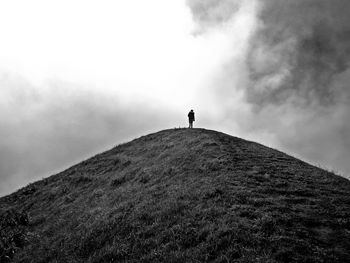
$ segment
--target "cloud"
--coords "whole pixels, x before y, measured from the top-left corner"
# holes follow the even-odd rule
[[[240,11],[248,6],[253,7],[249,13],[255,16],[255,22],[247,28],[251,34],[241,43],[244,48],[239,59],[231,54],[237,49],[237,42],[232,42],[232,51],[227,53],[230,58],[212,82],[212,91],[223,106],[222,120],[236,129],[238,134],[272,145],[316,164],[337,169],[346,176],[350,176],[350,166],[346,160],[350,153],[350,146],[347,142],[347,135],[350,130],[349,120],[350,112],[349,100],[350,91],[348,85],[350,78],[350,18],[348,14],[350,7],[349,1],[343,0],[330,1],[322,0],[287,1],[269,0],[252,1],[238,0],[205,1],[187,0],[194,19],[202,29],[201,33],[206,35],[206,30],[215,27],[234,35],[240,32],[236,30],[228,31],[227,26],[240,15]]]
[[[204,86],[222,60],[228,43],[220,32],[213,32],[209,35],[195,36],[191,34],[194,26],[190,12],[183,1],[167,2],[160,0],[105,1],[101,4],[94,1],[60,1],[53,3],[41,0],[31,1],[17,0],[12,2],[0,2],[0,100],[0,175],[1,181],[0,194],[8,193],[20,186],[63,169],[72,164],[123,141],[161,129],[187,125],[186,114],[189,109],[194,108],[200,117],[196,127],[209,121],[211,114],[207,106],[211,99],[203,100]]]
[[[302,1],[284,1],[266,0],[260,14],[260,27],[250,43],[251,47],[247,62],[250,69],[252,83],[247,91],[248,101],[260,105],[272,103],[283,103],[290,100],[299,105],[312,103],[331,104],[336,103],[338,98],[349,94],[348,88],[340,90],[333,87],[333,82],[337,81],[337,77],[349,67],[350,53],[350,18],[348,14],[350,4],[347,0],[325,1],[310,0]]]
[[[22,77],[14,74],[4,73],[0,76],[1,95],[0,112],[1,125],[0,130],[0,195],[4,195],[25,184],[48,176],[95,154],[112,147],[116,144],[127,141],[155,130],[172,127],[170,121],[175,119],[171,110],[163,111],[164,105],[158,103],[156,108],[140,98],[135,100],[131,103],[115,96],[107,96],[100,92],[84,89],[76,84],[53,80],[45,84],[45,90],[32,85]]]
[[[187,109],[194,108],[196,115],[196,126],[219,130],[281,149],[313,163],[336,169],[345,175],[350,175],[348,160],[350,149],[348,136],[350,129],[349,83],[350,23],[348,13],[350,2],[346,0],[282,0],[187,0],[187,9],[180,1],[170,5],[158,0],[145,3],[134,1],[125,4],[110,1],[103,6],[81,0],[67,10],[68,1],[53,6],[38,2],[29,4],[18,20],[13,14],[19,12],[16,4],[4,4],[1,18],[2,30],[0,77],[0,195],[6,194],[27,183],[48,176],[114,145],[157,130],[185,125]],[[61,23],[62,13],[67,18]],[[78,12],[81,19],[75,19]],[[92,15],[99,19],[91,20]]]
[[[224,23],[231,19],[231,18],[239,9],[242,5],[243,0],[232,0],[222,1],[210,0],[206,1],[194,0],[188,0],[187,3],[191,10],[194,15],[194,20],[203,25],[208,26],[215,25],[219,23]]]

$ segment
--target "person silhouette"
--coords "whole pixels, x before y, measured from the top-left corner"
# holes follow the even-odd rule
[[[192,110],[188,113],[189,123],[189,128],[193,128],[193,123],[195,120],[195,115],[193,110],[191,109]]]

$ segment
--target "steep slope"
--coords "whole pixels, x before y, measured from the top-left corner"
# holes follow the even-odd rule
[[[28,214],[29,221],[26,246],[15,253],[13,262],[350,262],[350,181],[267,147],[214,131],[199,129],[172,129],[144,136],[95,156],[58,174],[32,184],[10,195],[0,199],[0,208],[2,212],[10,210]]]

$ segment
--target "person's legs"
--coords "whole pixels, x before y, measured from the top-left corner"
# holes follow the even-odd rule
[[[189,128],[193,128],[193,121],[190,121],[189,124]]]

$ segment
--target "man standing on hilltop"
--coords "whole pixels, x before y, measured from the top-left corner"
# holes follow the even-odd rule
[[[192,110],[188,113],[189,123],[189,128],[193,128],[193,123],[195,120],[195,115],[193,110],[191,109]]]

